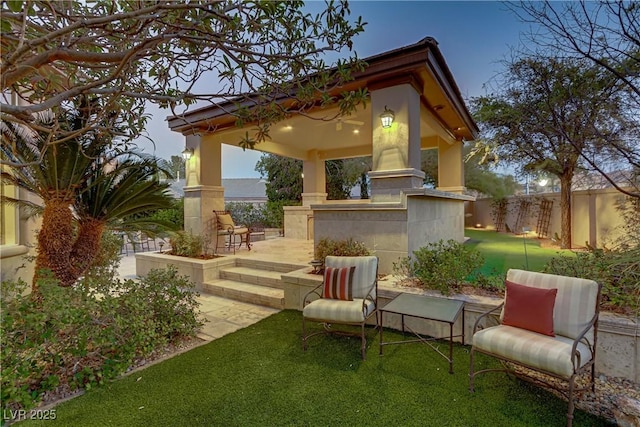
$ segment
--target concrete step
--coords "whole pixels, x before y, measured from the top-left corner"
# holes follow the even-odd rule
[[[249,257],[238,256],[236,259],[236,266],[241,267],[248,267],[263,270],[271,271],[275,271],[283,273],[286,273],[303,268],[310,266],[307,264],[292,263],[276,261],[258,260],[253,259]]]
[[[220,279],[223,279],[268,287],[282,289],[281,277],[282,273],[278,271],[267,270],[245,266],[237,266],[233,267],[225,267],[220,270]]]
[[[205,293],[235,300],[280,309],[284,309],[284,290],[267,286],[248,283],[232,280],[224,279],[220,279],[214,281],[203,283],[203,292]]]

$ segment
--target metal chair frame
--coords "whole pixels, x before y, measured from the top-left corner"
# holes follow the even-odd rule
[[[599,285],[597,293],[595,314],[589,323],[574,340],[571,351],[573,367],[573,374],[567,377],[535,367],[526,364],[514,359],[505,357],[476,347],[472,345],[470,353],[470,368],[469,375],[470,383],[469,388],[470,392],[474,392],[474,380],[477,375],[488,372],[506,372],[528,382],[555,390],[565,397],[568,401],[567,418],[567,426],[571,427],[573,422],[573,414],[575,407],[574,399],[576,393],[590,389],[595,392],[595,363],[600,300],[602,286]],[[503,368],[493,368],[474,371],[474,355],[476,351],[495,358],[501,361]],[[484,327],[480,323],[491,317],[499,323],[499,311],[504,307],[504,302],[498,306],[482,314],[477,319],[473,328],[473,334]],[[527,369],[557,380],[567,383],[566,387],[540,377],[528,375],[509,366],[509,364]],[[591,358],[584,366],[580,366],[580,354],[577,349],[579,343],[586,344],[591,352]],[[590,373],[589,384],[584,387],[576,387],[576,380],[579,376]],[[584,336],[593,329],[593,344],[588,341]]]
[[[367,301],[373,302],[374,308],[369,315],[364,316],[363,322],[351,322],[337,321],[334,319],[306,317],[303,314],[302,323],[302,334],[303,350],[307,351],[307,343],[308,339],[314,336],[322,334],[332,334],[336,335],[360,337],[361,341],[361,352],[362,360],[366,360],[366,341],[365,326],[369,320],[375,315],[376,321],[374,330],[377,332],[380,324],[379,318],[378,301],[378,283],[377,278],[378,264],[376,261],[376,268],[375,279],[369,288],[362,303],[362,311],[365,313]],[[305,294],[303,301],[303,308],[312,302],[322,297],[324,282]],[[323,329],[319,331],[308,333],[307,330],[306,321],[319,322],[323,324]],[[332,329],[333,324],[359,326],[361,330],[357,333],[338,329]]]
[[[214,223],[216,228],[215,239],[215,252],[218,253],[219,248],[223,248],[229,251],[233,250],[234,255],[236,250],[235,236],[240,236],[240,242],[236,245],[239,250],[243,243],[245,243],[248,250],[251,251],[251,229],[248,227],[241,227],[246,228],[247,232],[236,233],[237,227],[234,220],[234,226],[225,228],[220,223],[218,219],[218,215],[231,215],[229,211],[218,211],[214,210]],[[219,236],[225,236],[225,237],[222,247],[219,243]],[[228,238],[228,244],[226,243]]]

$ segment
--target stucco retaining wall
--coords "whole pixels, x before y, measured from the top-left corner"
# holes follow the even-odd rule
[[[220,270],[225,267],[233,266],[237,263],[234,257],[221,257],[207,260],[203,260],[156,253],[138,253],[136,256],[136,274],[139,276],[146,276],[151,269],[163,269],[170,265],[174,265],[177,268],[178,274],[187,276],[195,283],[197,291],[203,291],[202,283],[220,278]]]

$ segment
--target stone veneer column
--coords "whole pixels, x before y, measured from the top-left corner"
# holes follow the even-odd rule
[[[451,144],[446,141],[440,140],[438,148],[438,183],[437,190],[459,194],[463,194],[466,189],[464,185],[463,148],[463,143],[460,141],[455,141]]]
[[[205,236],[212,231],[212,219],[214,210],[224,210],[224,189],[221,184],[221,143],[213,141],[206,141],[207,137],[198,135],[187,135],[186,140],[186,147],[194,149],[194,153],[185,166],[186,180],[184,206],[184,225],[185,231]]]
[[[319,158],[318,154],[318,150],[314,149],[309,151],[308,159],[303,161],[303,182],[302,205],[308,207],[312,204],[320,204],[326,201],[327,196],[326,189],[326,178],[325,161]]]
[[[400,202],[402,190],[422,187],[425,174],[420,169],[420,96],[412,84],[410,82],[371,91],[371,107],[373,128],[372,141],[372,153],[373,167],[369,175],[371,182],[371,199],[373,203],[386,202]],[[379,116],[386,107],[394,111],[395,118],[391,127],[386,129],[382,128]]]

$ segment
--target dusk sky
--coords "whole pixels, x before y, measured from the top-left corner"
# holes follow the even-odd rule
[[[352,1],[350,5],[353,17],[361,16],[366,24],[364,33],[354,39],[354,49],[360,58],[366,57],[415,43],[427,36],[435,38],[465,100],[491,91],[483,87],[503,68],[499,62],[510,57],[511,51],[519,45],[524,38],[521,34],[529,28],[521,22],[499,2],[475,1]],[[153,117],[148,126],[148,137],[156,142],[155,155],[167,159],[172,155],[178,155],[184,148],[184,137],[168,129],[165,119],[167,115],[166,111],[150,108]],[[254,166],[260,156],[259,152],[243,151],[234,147],[223,146],[223,178],[260,177]],[[154,153],[153,145],[143,141],[137,141],[145,152]],[[324,2],[307,2],[308,7],[312,10],[323,7]]]

